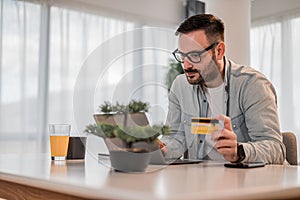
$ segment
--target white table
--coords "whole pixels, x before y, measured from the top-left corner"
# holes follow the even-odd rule
[[[53,198],[57,199],[61,198],[66,200],[66,195],[70,195],[70,199],[84,198],[105,199],[216,199],[271,199],[278,198],[285,199],[300,198],[300,167],[294,166],[269,165],[262,168],[244,169],[238,169],[224,168],[223,163],[209,162],[198,164],[162,167],[153,165],[149,166],[146,173],[123,173],[114,171],[109,168],[109,160],[104,158],[99,162],[96,158],[91,155],[87,154],[85,160],[70,161],[59,163],[51,161],[49,154],[2,154],[0,157],[0,198],[9,198],[25,196],[26,198],[47,199]]]

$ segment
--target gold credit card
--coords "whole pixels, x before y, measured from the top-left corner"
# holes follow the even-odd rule
[[[210,134],[215,131],[218,130],[219,126],[219,120],[211,118],[205,118],[194,117],[191,121],[191,133],[194,134]]]

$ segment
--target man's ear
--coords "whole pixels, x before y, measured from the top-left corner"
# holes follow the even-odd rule
[[[225,44],[222,40],[220,43],[219,41],[219,44],[215,47],[216,57],[217,60],[222,60],[225,54]]]

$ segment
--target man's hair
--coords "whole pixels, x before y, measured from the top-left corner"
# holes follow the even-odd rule
[[[180,33],[186,34],[197,30],[204,30],[206,35],[209,42],[224,41],[224,24],[221,19],[218,18],[213,15],[209,14],[198,14],[188,18],[182,22],[176,31],[176,36]]]

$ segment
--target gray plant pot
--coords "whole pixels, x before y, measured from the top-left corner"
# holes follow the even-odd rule
[[[150,160],[150,153],[146,150],[145,149],[133,148],[128,149],[124,148],[125,149],[114,150],[110,151],[110,155],[111,165],[115,170],[125,172],[144,172],[148,165]]]

